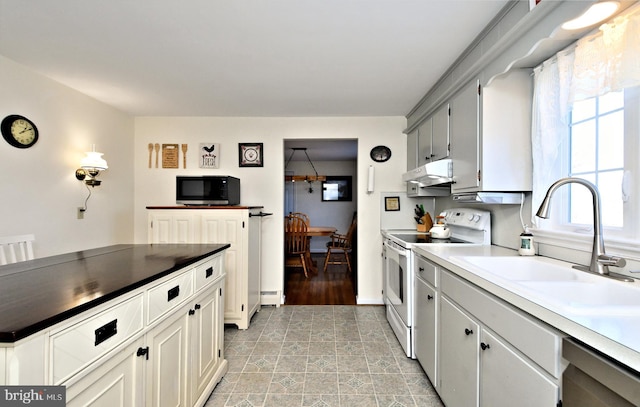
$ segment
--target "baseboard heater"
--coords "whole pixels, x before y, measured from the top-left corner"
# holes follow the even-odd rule
[[[261,291],[261,305],[274,305],[277,307],[284,303],[284,299],[280,290],[274,291]]]

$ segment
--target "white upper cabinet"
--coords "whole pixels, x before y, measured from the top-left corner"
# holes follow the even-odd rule
[[[471,81],[458,92],[451,101],[450,128],[451,155],[453,162],[453,176],[452,193],[491,191],[505,192],[514,191],[530,191],[532,185],[531,130],[532,81],[529,70],[513,70],[508,73],[492,81],[488,86],[484,86],[477,80]]]

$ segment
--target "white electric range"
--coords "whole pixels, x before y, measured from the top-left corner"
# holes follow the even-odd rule
[[[440,213],[446,225],[452,231],[449,239],[434,239],[427,233],[422,233],[415,230],[383,230],[383,271],[384,279],[383,296],[386,309],[387,318],[395,334],[406,353],[407,357],[415,358],[414,347],[414,337],[412,329],[414,325],[414,269],[411,248],[416,245],[451,244],[480,245],[491,245],[491,219],[490,212],[482,210],[467,208],[454,208]]]

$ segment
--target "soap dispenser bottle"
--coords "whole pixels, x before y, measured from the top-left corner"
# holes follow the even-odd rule
[[[520,243],[518,251],[520,256],[531,256],[535,255],[535,250],[533,242],[533,235],[529,231],[526,226],[524,232],[520,234]]]

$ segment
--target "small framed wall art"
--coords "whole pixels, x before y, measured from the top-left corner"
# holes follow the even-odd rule
[[[397,197],[385,197],[385,211],[399,211],[400,209],[400,201],[399,196],[395,196]]]
[[[239,167],[263,167],[263,143],[239,143]]]
[[[220,144],[216,143],[201,143],[199,146],[199,168],[211,168],[215,169],[219,168],[220,162]]]

